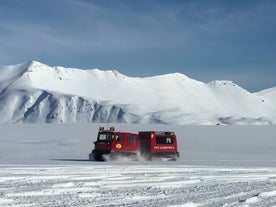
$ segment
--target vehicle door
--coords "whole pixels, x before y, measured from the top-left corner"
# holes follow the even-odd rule
[[[128,134],[126,138],[127,138],[127,151],[132,152],[139,151],[140,145],[138,137],[138,135],[134,134]]]

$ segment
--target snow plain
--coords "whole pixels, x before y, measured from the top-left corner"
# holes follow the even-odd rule
[[[167,162],[157,161],[151,162],[142,160],[135,162],[124,160],[109,162],[94,162],[87,159],[100,124],[66,124],[62,125],[48,124],[1,124],[0,129],[0,207],[45,206],[49,207],[94,206],[276,206],[276,143],[275,138],[276,126],[200,126],[115,124],[116,129],[120,131],[159,130],[175,131],[178,137],[180,159],[175,162]]]

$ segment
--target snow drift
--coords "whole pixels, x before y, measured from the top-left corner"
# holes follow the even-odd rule
[[[182,74],[178,73],[143,78],[133,77],[128,77],[114,70],[102,71],[98,69],[84,70],[80,69],[57,67],[51,67],[35,61],[11,66],[0,67],[0,123],[77,123],[100,122],[127,123],[135,123],[192,124],[204,124],[208,125],[221,124],[276,124],[276,87],[252,94],[231,81],[214,81],[207,83],[194,80]]]

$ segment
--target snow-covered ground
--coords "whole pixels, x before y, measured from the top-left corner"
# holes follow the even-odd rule
[[[69,124],[65,125],[45,124],[6,124],[0,126],[0,207],[22,207],[27,206],[32,207],[43,206],[47,207],[110,206],[260,206],[276,206],[276,142],[275,138],[276,126],[202,126],[160,125],[138,125],[116,124],[115,128],[120,131],[159,130],[175,131],[178,138],[180,157],[177,162],[147,161],[141,161],[131,162],[124,160],[109,162],[92,162],[87,159],[98,130],[99,124]]]
[[[256,169],[248,168],[220,168],[200,167],[177,165],[152,165],[108,164],[91,163],[91,166],[28,166],[0,167],[0,207],[14,206],[23,207],[35,207],[39,206],[48,207],[104,206],[185,206],[276,206],[276,168],[260,168]]]

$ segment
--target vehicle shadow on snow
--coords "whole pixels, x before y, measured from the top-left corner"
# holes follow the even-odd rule
[[[71,158],[66,159],[62,158],[63,159],[52,159],[50,160],[57,161],[64,161],[79,162],[94,162],[94,160],[84,159],[69,159]]]

